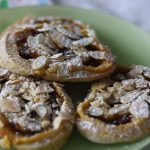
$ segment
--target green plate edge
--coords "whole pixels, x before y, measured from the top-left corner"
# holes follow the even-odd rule
[[[149,55],[150,53],[150,38],[149,34],[145,33],[144,31],[128,22],[117,18],[107,14],[91,10],[87,10],[78,8],[71,7],[57,6],[41,6],[37,7],[24,7],[12,9],[6,9],[0,10],[0,32],[9,25],[18,19],[23,17],[27,15],[40,16],[50,15],[55,16],[60,16],[69,17],[82,20],[82,21],[87,23],[91,25],[96,31],[99,37],[104,43],[109,45],[114,54],[116,54],[118,63],[121,64],[135,64],[150,65]],[[149,149],[150,137],[147,137],[137,141],[133,142],[117,144],[95,144],[88,141],[79,135],[75,129],[72,135],[67,143],[62,150],[71,150],[69,149],[76,150],[115,150],[134,150]],[[80,100],[86,93],[85,89],[88,89],[87,85],[83,84],[70,85],[72,89],[72,94],[75,90],[77,93],[83,90],[84,94],[79,96],[72,96],[74,99],[74,101]],[[77,87],[81,87],[80,89]]]

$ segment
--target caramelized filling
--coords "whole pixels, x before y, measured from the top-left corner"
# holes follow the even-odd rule
[[[102,118],[102,120],[108,124],[112,124],[117,125],[129,123],[131,120],[131,116],[129,114],[125,114],[125,115],[120,116],[122,115],[116,115],[111,118],[106,118],[108,119]]]
[[[51,19],[44,18],[46,19],[35,19],[33,23],[34,24],[39,24],[48,23],[49,25],[50,22],[55,20],[57,23],[57,19],[58,20],[59,23],[59,19],[56,18],[56,19],[52,18],[53,19],[49,18]],[[69,20],[66,21],[65,19],[61,19],[61,23],[63,23],[67,22],[68,23],[68,21],[71,23],[72,23],[72,20]]]
[[[26,42],[27,37],[30,35],[35,35],[35,30],[31,29],[24,29],[26,30],[19,31],[15,33],[14,38],[17,45],[21,45]]]
[[[131,120],[131,115],[129,114],[126,114],[122,115],[116,115],[109,118],[99,117],[89,115],[91,116],[89,117],[93,117],[101,120],[107,124],[113,125],[117,125],[129,123]]]
[[[23,47],[19,49],[19,55],[25,59],[30,59],[34,58],[30,51],[25,47]]]
[[[10,126],[12,131],[15,132],[16,135],[29,136],[31,136],[37,133],[40,133],[36,131],[32,132],[34,131],[31,132],[30,130],[22,130],[22,127],[17,124],[12,123],[10,124],[9,122],[9,126]]]
[[[84,64],[82,65],[95,67],[101,66],[100,65],[102,62],[102,60],[97,60],[91,57],[82,63]]]
[[[18,47],[19,55],[25,59],[29,59],[36,58],[37,56],[36,54],[32,54],[29,50],[28,46],[26,45],[25,44],[27,40],[27,37],[31,35],[34,36],[32,35],[36,35],[36,31],[32,29],[24,29],[26,30],[16,32],[14,36],[15,40],[16,43]]]
[[[90,51],[95,51],[99,50],[99,47],[97,45],[91,44],[84,47],[86,48],[86,49]]]

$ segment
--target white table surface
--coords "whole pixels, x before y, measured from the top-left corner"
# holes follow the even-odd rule
[[[60,5],[70,6],[83,8],[95,10],[108,13],[115,16],[122,18],[131,22],[139,26],[145,30],[146,31],[150,33],[150,21],[149,17],[150,13],[150,0],[7,0],[10,8],[15,7],[25,6],[34,5],[51,5],[55,4]],[[5,0],[0,0],[0,2],[3,1],[7,1]]]
[[[127,20],[139,26],[145,30],[146,31],[150,33],[150,0],[51,0],[51,4],[58,4],[62,5],[78,7],[90,9],[96,10],[108,13],[119,17]]]

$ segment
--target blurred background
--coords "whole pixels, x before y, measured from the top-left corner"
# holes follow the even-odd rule
[[[150,33],[150,21],[149,17],[150,13],[150,0],[0,0],[0,9],[7,8],[20,7],[24,6],[43,5],[60,5],[69,6],[78,7],[82,8],[95,10],[107,13],[112,15],[117,16],[121,18],[129,21],[139,26],[145,30],[146,31]]]

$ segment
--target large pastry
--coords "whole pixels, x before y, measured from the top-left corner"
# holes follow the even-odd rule
[[[61,85],[54,82],[51,83],[47,81],[41,80],[34,78],[29,78],[21,76],[11,73],[8,70],[0,68],[0,89],[1,87],[0,94],[0,146],[5,149],[14,148],[20,150],[56,150],[60,148],[65,143],[73,128],[73,125],[75,121],[75,116],[73,106],[71,101],[69,97],[65,93]]]
[[[90,92],[85,100],[81,103],[79,105],[77,109],[78,117],[77,122],[77,126],[80,133],[85,137],[91,141],[98,143],[111,143],[132,141],[140,138],[150,133],[150,68],[144,66],[135,65],[125,68],[119,67],[110,78],[102,80],[94,84],[93,85]]]
[[[41,77],[48,80],[57,81],[69,81],[73,82],[80,81],[88,81],[97,79],[108,76],[114,71],[115,65],[115,58],[108,47],[103,45],[98,39],[94,30],[88,25],[84,24],[77,20],[55,17],[50,17],[36,18],[28,17],[19,21],[5,30],[2,34],[0,38],[0,65],[6,68],[12,72],[20,75],[27,76],[34,76]]]

